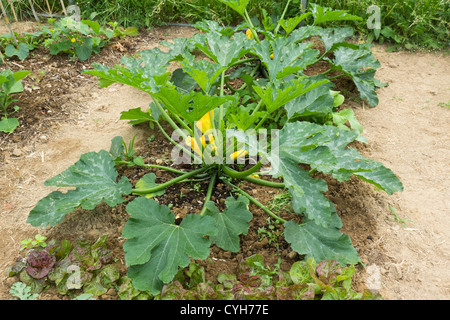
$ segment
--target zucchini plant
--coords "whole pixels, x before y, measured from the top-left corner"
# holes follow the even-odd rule
[[[34,226],[55,225],[76,208],[92,209],[103,201],[112,207],[124,201],[123,195],[136,195],[125,207],[130,216],[123,229],[125,257],[129,276],[136,288],[155,294],[173,279],[179,268],[187,267],[192,259],[207,259],[212,244],[232,252],[239,252],[240,235],[247,234],[253,215],[249,208],[251,202],[284,226],[284,237],[294,250],[307,258],[312,257],[317,261],[336,260],[343,265],[360,263],[360,259],[348,235],[341,233],[342,222],[333,204],[324,195],[328,184],[317,173],[331,176],[341,182],[355,176],[390,194],[403,190],[402,184],[392,171],[380,163],[367,158],[348,145],[356,140],[363,140],[361,126],[351,112],[337,112],[345,97],[334,90],[333,77],[348,76],[355,84],[361,96],[372,106],[377,106],[375,71],[381,65],[373,56],[368,45],[357,45],[344,41],[354,33],[351,28],[322,28],[320,24],[327,21],[361,19],[346,12],[312,5],[311,10],[295,18],[281,19],[276,23],[263,22],[262,27],[255,27],[245,8],[249,0],[220,0],[243,16],[245,22],[236,28],[224,27],[213,21],[201,21],[195,25],[201,31],[190,38],[177,38],[170,42],[160,42],[168,49],[164,51],[157,48],[142,51],[135,57],[124,56],[119,64],[112,67],[97,64],[85,73],[98,77],[100,86],[104,88],[114,83],[120,83],[140,89],[154,98],[148,110],[132,109],[122,113],[121,119],[129,120],[131,124],[148,123],[153,128],[157,126],[173,145],[172,160],[192,164],[192,169],[185,171],[163,166],[143,163],[141,158],[124,154],[124,144],[119,137],[114,139],[110,150],[83,154],[78,162],[60,174],[46,181],[46,186],[71,187],[66,193],[55,191],[39,201],[28,217],[28,222]],[[199,214],[190,213],[179,222],[171,210],[153,199],[175,184],[193,178],[210,180],[203,207]],[[294,214],[302,218],[283,219],[236,185],[239,180],[287,190],[291,193]],[[155,174],[149,172],[133,186],[126,176],[118,177],[117,166],[126,164],[169,170],[177,177],[164,183],[158,183]],[[235,192],[226,199],[225,208],[222,212],[210,198],[216,183],[225,183]],[[330,69],[315,75],[307,75],[306,68],[326,61]],[[312,37],[317,37],[323,42],[325,53],[313,48]],[[313,24],[297,28],[306,17],[313,17]],[[260,178],[264,174],[274,178],[282,178],[281,182]],[[174,62],[180,67],[173,72],[169,71]],[[343,117],[351,123],[345,127]],[[163,122],[174,131],[169,132]],[[244,27],[248,33],[240,32]]]

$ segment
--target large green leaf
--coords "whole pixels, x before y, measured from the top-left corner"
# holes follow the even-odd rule
[[[196,121],[200,120],[205,114],[228,101],[232,100],[232,97],[223,97],[206,95],[199,91],[196,92],[192,91],[189,93],[181,93],[173,86],[165,86],[160,88],[160,91],[153,94],[153,97],[159,101],[169,110],[173,113],[180,116],[192,124]]]
[[[332,203],[322,194],[327,191],[328,187],[325,181],[319,179],[315,179],[309,176],[307,171],[300,169],[296,162],[288,158],[280,158],[279,169],[284,181],[285,186],[288,188],[293,197],[292,200],[293,210],[298,213],[303,213],[309,218],[318,224],[325,227],[331,225],[331,213],[334,208]]]
[[[210,32],[203,35],[202,39],[197,37],[196,47],[205,53],[211,59],[222,67],[228,67],[241,58],[251,50],[248,47],[248,40],[244,33],[235,33],[231,39],[230,36],[225,36],[217,32]]]
[[[303,43],[296,43],[285,37],[280,37],[273,40],[274,41],[266,39],[253,46],[253,49],[257,55],[261,58],[262,63],[267,67],[270,78],[272,81],[284,78],[289,75],[302,70],[316,61],[319,51],[311,48],[312,44],[311,42]]]
[[[124,56],[121,60],[121,65],[116,65],[112,68],[100,64],[94,63],[94,70],[83,71],[84,73],[93,75],[99,77],[99,86],[103,88],[107,87],[115,83],[120,83],[134,87],[150,94],[159,90],[159,86],[164,85],[170,78],[170,74],[167,70],[169,63],[174,56],[171,54],[163,52],[157,48],[149,50],[144,50],[140,52],[138,57],[130,57]]]
[[[340,230],[342,223],[335,210],[332,215],[332,224],[328,227],[323,227],[305,217],[300,225],[293,221],[287,221],[284,225],[284,233],[286,241],[290,243],[293,250],[302,255],[306,255],[306,259],[313,257],[316,261],[331,260],[338,260],[342,265],[351,264],[356,264],[361,261],[348,235],[342,234]]]
[[[169,55],[171,60],[182,60],[182,56],[187,55],[185,54],[190,54],[191,51],[195,49],[195,42],[194,40],[197,36],[197,34],[191,38],[187,38],[181,37],[175,38],[169,41],[161,41],[160,44],[165,46],[170,49],[169,51]]]
[[[373,107],[378,104],[378,98],[376,92],[375,78],[376,69],[380,67],[379,61],[375,59],[369,47],[365,46],[361,46],[358,50],[346,47],[340,47],[334,51],[334,59],[323,58],[328,61],[333,65],[333,69],[343,71],[346,75],[350,76],[353,80],[360,93],[360,97],[363,99],[367,98],[369,104]]]
[[[175,216],[167,206],[162,206],[152,199],[140,197],[127,204],[127,212],[131,215],[124,227],[122,235],[127,239],[124,244],[125,258],[128,268],[128,276],[133,279],[133,284],[136,289],[149,291],[152,295],[159,293],[164,283],[172,281],[179,267],[183,268],[189,265],[191,259],[205,259],[209,256],[211,241],[206,236],[212,236],[217,232],[214,219],[208,216],[188,214],[179,225],[175,224]]]
[[[293,196],[293,207],[296,212],[305,214],[308,219],[323,227],[329,227],[334,206],[323,194],[328,188],[324,181],[311,178],[306,170],[299,168],[298,164],[306,164],[312,169],[331,175],[339,181],[347,180],[354,175],[374,185],[390,194],[397,191],[403,190],[402,184],[392,171],[381,164],[360,155],[358,151],[347,146],[359,137],[359,132],[343,130],[333,126],[316,124],[307,122],[295,122],[286,124],[279,134],[279,148],[272,151],[269,157],[272,163],[272,173],[275,177],[283,176],[284,182]]]
[[[92,55],[93,49],[93,42],[92,38],[88,37],[86,37],[82,45],[75,48],[74,52],[80,61],[84,61],[88,59]]]
[[[295,160],[299,163],[308,164],[312,168],[324,173],[329,174],[340,181],[348,180],[353,174],[371,183],[390,194],[403,190],[403,186],[401,182],[390,169],[386,168],[383,164],[367,158],[363,156],[355,149],[347,147],[348,145],[359,137],[359,132],[350,131],[327,125],[321,125],[305,122],[288,123],[280,132],[279,149],[279,157]]]
[[[322,29],[323,28],[316,26],[312,26],[308,25],[300,28],[298,28],[291,32],[291,34],[287,37],[289,40],[289,42],[297,42],[308,39],[313,36],[319,36]]]
[[[215,219],[218,231],[216,235],[211,238],[211,241],[221,248],[228,251],[237,252],[240,250],[239,237],[242,234],[246,235],[249,228],[249,222],[253,217],[252,213],[248,210],[248,199],[240,195],[237,200],[232,197],[228,197],[225,202],[227,208],[222,212],[215,206],[214,202],[210,201],[207,204],[207,209],[205,214]]]
[[[13,44],[8,45],[5,49],[5,55],[9,57],[16,56],[20,59],[18,60],[23,60],[27,58],[29,55],[29,48],[27,44],[25,43],[19,43],[17,48],[12,45]]]
[[[268,112],[271,113],[281,107],[285,105],[289,102],[313,89],[318,87],[324,84],[330,82],[325,79],[317,81],[308,84],[303,79],[299,78],[287,82],[282,85],[278,85],[275,83],[269,83],[267,86],[263,87],[254,86],[253,88],[258,95],[262,100],[266,107]]]
[[[69,190],[66,194],[59,191],[55,191],[39,201],[36,206],[30,213],[27,222],[34,226],[45,226],[49,225],[54,226],[63,220],[66,214],[81,206],[84,209],[91,210],[103,202],[112,207],[123,202],[123,195],[127,195],[131,193],[132,187],[127,178],[123,177],[117,182],[118,173],[115,168],[114,162],[107,151],[101,149],[100,153],[92,152],[81,155],[80,160],[60,174],[44,182],[46,186],[65,187],[75,187],[75,190]]]
[[[242,16],[244,17],[244,15],[246,7],[250,0],[218,0],[228,6],[237,12]]]
[[[287,103],[284,107],[287,112],[288,119],[305,116],[316,115],[325,115],[331,113],[333,110],[334,102],[334,98],[330,92],[333,86],[332,82],[327,82],[311,90],[291,101]],[[314,78],[309,79],[313,81],[319,80],[313,77]]]
[[[334,51],[337,47],[342,46],[350,46],[354,48],[359,46],[352,44],[345,41],[347,37],[353,37],[354,29],[350,27],[345,27],[343,28],[321,28],[319,34],[321,39],[324,44],[326,51]]]
[[[333,10],[327,7],[322,7],[316,4],[311,3],[311,11],[314,18],[314,25],[329,21],[355,20],[362,20],[361,17],[349,14],[349,10]]]
[[[205,93],[209,93],[215,82],[218,81],[219,76],[229,68],[220,65],[216,63],[213,63],[207,60],[203,59],[196,60],[194,56],[190,54],[186,54],[180,62],[184,69],[184,72],[188,73],[198,84]]]

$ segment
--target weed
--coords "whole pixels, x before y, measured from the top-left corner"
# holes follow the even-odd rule
[[[399,216],[396,209],[390,205],[388,206],[389,210],[393,216],[394,220],[400,224],[405,228],[406,228],[406,222],[408,221],[412,221],[412,220],[406,217],[403,217]]]

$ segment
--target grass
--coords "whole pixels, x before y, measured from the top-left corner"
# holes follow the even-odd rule
[[[348,10],[352,14],[361,16],[364,20],[344,23],[352,26],[370,42],[375,39],[380,42],[392,42],[392,50],[402,49],[415,50],[419,49],[434,50],[441,50],[449,46],[450,32],[450,1],[445,0],[317,0],[307,2],[338,9]],[[132,26],[140,28],[148,28],[162,25],[166,23],[193,23],[204,19],[217,21],[225,25],[235,25],[242,22],[242,17],[222,3],[216,0],[111,0],[105,1],[77,0],[83,19],[94,19],[103,23],[115,21],[124,27]],[[250,0],[248,8],[250,16],[261,19],[264,9],[269,15],[280,16],[288,0]],[[367,22],[373,12],[367,13],[367,8],[374,3],[381,8],[381,30],[371,30],[367,28]],[[27,1],[15,1],[14,6],[19,19],[32,19],[32,14]],[[297,15],[300,10],[301,0],[291,0],[286,17]],[[33,0],[34,5],[37,12],[48,12],[46,0]],[[59,0],[49,0],[50,7],[53,13],[63,13]],[[13,16],[7,2],[6,8],[11,21]]]

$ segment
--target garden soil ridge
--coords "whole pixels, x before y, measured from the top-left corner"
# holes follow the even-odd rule
[[[369,144],[361,147],[361,153],[391,168],[403,182],[405,190],[388,196],[365,183],[353,179],[340,185],[331,182],[327,195],[335,203],[344,225],[342,231],[349,235],[366,268],[359,266],[355,278],[355,289],[371,288],[379,291],[383,298],[391,300],[408,299],[450,299],[450,293],[450,236],[450,109],[441,105],[450,102],[450,56],[439,53],[410,53],[406,52],[388,53],[385,46],[373,47],[374,56],[382,63],[375,78],[390,84],[378,90],[379,106],[372,108],[357,99],[348,99],[343,106],[353,109],[364,128],[364,134]],[[146,109],[151,100],[148,95],[136,89],[117,84],[100,90],[94,77],[73,73],[63,81],[79,83],[68,89],[61,100],[59,114],[46,118],[52,108],[43,110],[43,116],[34,123],[35,130],[17,140],[0,133],[0,299],[11,299],[8,291],[15,279],[7,277],[6,271],[18,255],[21,246],[20,241],[39,233],[51,237],[56,235],[69,236],[71,232],[85,232],[77,235],[93,240],[106,232],[112,235],[120,235],[120,229],[112,221],[93,218],[81,228],[74,228],[75,219],[68,215],[66,225],[45,229],[35,228],[26,223],[27,215],[39,200],[55,189],[43,186],[46,180],[61,172],[77,161],[82,153],[109,149],[112,137],[121,136],[128,142],[136,135],[136,149],[147,147],[147,137],[158,134],[143,126],[132,127],[124,121],[119,121],[120,112],[139,107]],[[156,28],[132,40],[125,40],[103,50],[102,54],[110,54],[109,65],[117,63],[121,55],[159,46],[159,41],[182,36],[191,37],[195,30],[187,27]],[[44,78],[58,76],[58,68],[48,68]],[[255,243],[252,253],[264,250],[262,244]],[[156,151],[148,157],[156,161],[163,161]],[[58,298],[50,293],[42,293],[41,299]],[[404,219],[405,225],[396,220],[389,206],[395,209],[396,217]],[[54,64],[54,58],[49,56],[42,66]],[[26,90],[34,90],[31,83],[29,79],[24,82]],[[230,257],[222,253],[219,260],[225,261]],[[21,62],[15,62],[16,68],[20,68]],[[107,211],[102,205],[98,211]],[[110,225],[119,230],[109,230]],[[118,245],[115,252],[122,250]]]

